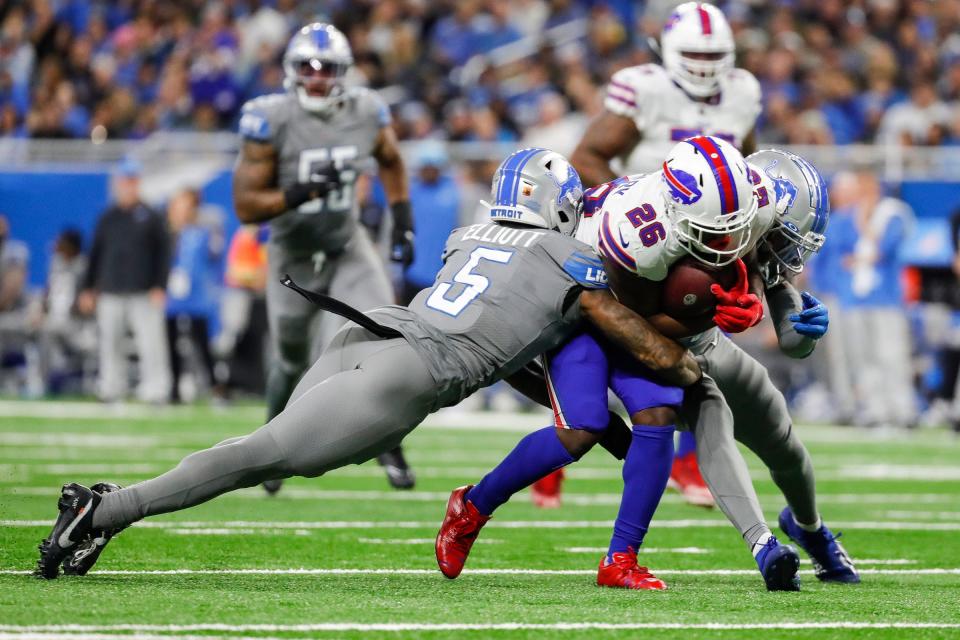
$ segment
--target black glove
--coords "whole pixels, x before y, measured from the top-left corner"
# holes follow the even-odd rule
[[[393,218],[393,227],[391,237],[391,261],[402,263],[405,267],[410,265],[414,258],[414,231],[411,205],[409,201],[400,201],[391,205],[391,211]]]
[[[323,197],[340,186],[340,175],[338,170],[331,162],[317,168],[310,176],[308,181],[294,184],[284,190],[284,198],[287,209],[294,209],[311,200]]]

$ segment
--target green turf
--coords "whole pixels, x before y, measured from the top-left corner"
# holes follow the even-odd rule
[[[456,581],[445,580],[435,569],[432,543],[449,489],[477,479],[509,450],[522,433],[432,426],[417,430],[408,440],[408,457],[419,472],[416,492],[393,495],[375,464],[348,468],[319,479],[290,481],[278,498],[270,499],[254,488],[190,510],[153,519],[157,526],[131,528],[112,543],[96,568],[103,571],[208,570],[192,575],[106,574],[44,582],[9,572],[32,569],[36,545],[48,529],[25,522],[53,519],[58,486],[65,481],[93,482],[105,479],[128,483],[165,471],[185,454],[256,426],[260,408],[155,410],[142,408],[114,417],[95,405],[53,417],[28,417],[53,406],[5,404],[0,424],[0,580],[0,634],[63,633],[43,626],[67,624],[103,637],[137,631],[118,631],[113,625],[150,625],[138,632],[154,636],[385,637],[635,637],[648,632],[659,638],[742,638],[758,632],[744,629],[568,630],[545,629],[384,631],[375,629],[291,630],[291,625],[346,624],[672,623],[680,625],[822,623],[824,628],[770,631],[771,637],[960,638],[960,628],[836,629],[830,623],[960,623],[960,443],[941,431],[896,436],[822,427],[799,427],[818,470],[822,512],[828,524],[839,523],[845,546],[866,573],[860,586],[822,585],[805,572],[802,593],[767,593],[744,544],[718,513],[688,506],[668,493],[645,543],[644,561],[671,586],[665,593],[625,592],[595,588],[592,573],[608,540],[620,485],[618,464],[601,451],[592,452],[570,471],[563,508],[538,512],[523,494],[500,510],[475,548],[466,572]],[[222,569],[425,569],[427,574],[231,574]],[[755,458],[748,456],[768,519],[774,521],[783,502]],[[583,575],[470,574],[470,569],[556,569],[585,571]],[[747,570],[745,575],[695,575],[685,570]],[[225,625],[224,629],[162,629],[162,625]],[[535,524],[546,521],[572,522],[563,528]],[[926,569],[949,569],[952,574],[919,573]],[[70,434],[81,434],[84,440],[70,447]]]

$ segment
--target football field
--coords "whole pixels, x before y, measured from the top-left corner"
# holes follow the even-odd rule
[[[131,483],[164,472],[191,451],[249,431],[260,423],[261,407],[199,408],[108,407],[91,403],[0,403],[0,637],[299,638],[581,637],[754,638],[931,638],[960,637],[960,441],[942,430],[890,434],[819,426],[798,426],[816,465],[821,512],[857,563],[864,582],[857,586],[819,584],[804,556],[801,593],[768,593],[743,542],[719,512],[684,505],[676,494],[667,493],[645,542],[640,561],[670,585],[666,592],[632,592],[596,588],[595,569],[608,541],[621,487],[619,464],[598,448],[569,470],[563,507],[548,511],[536,510],[524,492],[500,510],[484,531],[461,578],[447,581],[437,570],[432,545],[450,489],[476,480],[507,453],[525,430],[548,423],[541,415],[443,414],[434,417],[407,439],[408,457],[418,476],[416,491],[392,492],[376,463],[344,468],[319,479],[290,481],[275,499],[254,488],[224,496],[194,509],[147,520],[115,538],[90,576],[45,582],[31,578],[37,547],[54,516],[59,487],[64,481]],[[784,501],[755,457],[747,455],[768,520],[774,524]]]

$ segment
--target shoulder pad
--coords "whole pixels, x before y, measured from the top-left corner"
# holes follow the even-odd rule
[[[261,142],[270,142],[273,138],[282,107],[288,98],[287,94],[271,94],[252,99],[243,105],[238,129],[241,136],[245,139]]]

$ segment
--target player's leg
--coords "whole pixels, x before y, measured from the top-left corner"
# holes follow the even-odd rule
[[[335,261],[335,272],[330,283],[330,295],[354,307],[363,311],[395,303],[395,296],[384,263],[365,229],[358,227],[352,239],[343,252]],[[378,456],[378,463],[384,468],[390,485],[397,489],[412,489],[415,485],[415,475],[407,463],[400,445]]]
[[[555,424],[526,435],[505,458],[475,486],[461,487],[453,492],[448,502],[446,515],[436,540],[436,555],[441,571],[449,578],[458,577],[480,530],[496,509],[517,492],[549,473],[578,459],[598,441],[609,420],[607,405],[608,365],[606,355],[591,333],[582,333],[573,337],[546,358],[545,369],[548,376],[548,390],[554,410]]]
[[[597,583],[602,586],[638,589],[663,589],[666,585],[637,563],[637,554],[668,482],[674,451],[674,439],[678,410],[683,398],[683,389],[662,385],[652,380],[650,372],[636,363],[618,359],[610,378],[610,387],[621,400],[632,418],[632,438],[625,458],[622,472],[624,485],[621,502],[607,554],[599,565]]]
[[[769,469],[772,478],[790,505],[780,514],[780,524],[785,533],[809,553],[817,564],[817,574],[819,579],[849,582],[858,581],[858,576],[844,549],[836,542],[832,533],[822,523],[817,507],[813,467],[809,454],[794,430],[785,399],[772,382],[763,366],[728,339],[721,337],[713,353],[708,355],[708,370],[716,379],[733,412],[735,437],[753,451]]]
[[[369,356],[359,361],[346,360],[336,351],[321,359],[323,368],[339,368],[344,365],[344,370],[317,383],[313,377],[282,413],[249,436],[189,455],[176,468],[158,477],[115,492],[98,494],[77,484],[66,485],[59,504],[61,513],[50,536],[42,543],[38,574],[48,578],[56,577],[59,564],[75,543],[98,530],[118,530],[144,517],[189,508],[232,490],[256,485],[266,479],[298,475],[313,477],[347,464],[360,463],[395,445],[430,412],[437,398],[436,386],[426,367],[411,346],[403,340],[374,341]]]

